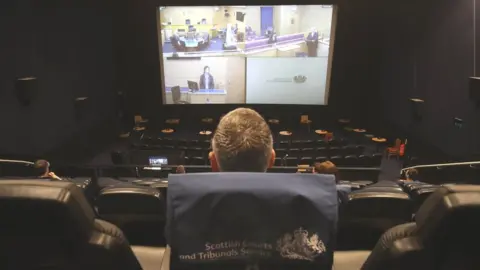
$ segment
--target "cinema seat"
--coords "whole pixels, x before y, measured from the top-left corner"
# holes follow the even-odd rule
[[[367,180],[354,180],[356,181],[352,181],[352,183],[360,185],[361,188],[363,188],[373,184],[373,181]]]
[[[382,187],[375,184],[349,194],[349,201],[340,207],[340,211],[338,231],[338,247],[342,250],[371,250],[380,236],[391,227],[411,221],[413,205],[408,194],[402,191],[400,187]]]
[[[382,192],[398,192],[403,193],[403,189],[398,185],[398,183],[391,181],[379,181],[379,182],[369,185],[364,189],[367,190],[371,192],[377,191]]]
[[[383,234],[362,268],[366,270],[378,270],[382,269],[396,270],[404,269],[413,270],[448,269],[463,270],[478,269],[480,258],[478,254],[478,244],[480,240],[480,186],[463,185],[440,187],[426,200],[417,213],[416,222],[403,224],[395,227]]]
[[[110,187],[102,190],[99,194],[96,200],[95,205],[99,217],[116,225],[122,230],[129,241],[132,245],[149,246],[164,246],[164,235],[163,230],[165,222],[165,202],[161,194],[157,189],[146,187]]]
[[[440,186],[429,186],[427,187],[423,187],[413,190],[410,194],[410,196],[413,201],[414,205],[414,209],[413,210],[415,214],[421,206],[432,193],[436,191],[439,187]]]
[[[200,174],[169,175],[169,185],[166,235],[171,248],[170,269],[207,269],[212,270],[276,269],[314,270],[332,269],[335,233],[335,224],[337,217],[337,198],[334,177],[330,175],[312,174],[225,173],[204,173]]]
[[[89,205],[82,192],[74,183],[65,181],[9,180],[2,180],[0,184],[0,214],[2,218],[0,229],[0,248],[2,255],[0,262],[0,269],[96,269],[100,270],[113,269],[142,269],[140,265],[122,232],[119,228],[107,222],[95,218],[95,213]]]
[[[98,183],[94,182],[91,178],[87,177],[77,177],[70,180],[73,182],[79,187],[83,189],[84,193],[85,196],[90,204],[93,205],[94,199],[99,191],[101,189],[98,187]]]

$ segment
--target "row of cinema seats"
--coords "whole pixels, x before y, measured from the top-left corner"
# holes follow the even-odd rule
[[[195,175],[183,175],[184,179],[173,179],[168,203],[183,202],[178,205],[169,206],[173,228],[166,230],[176,238],[168,240],[171,246],[166,249],[163,243],[135,243],[138,239],[130,238],[129,229],[136,227],[144,236],[142,240],[156,237],[164,231],[160,223],[165,220],[165,193],[166,183],[139,181],[132,185],[118,184],[111,180],[105,182],[110,184],[99,193],[92,208],[81,192],[81,187],[86,188],[93,183],[86,181],[77,185],[64,181],[51,182],[41,181],[7,180],[0,181],[0,210],[3,220],[0,230],[2,238],[1,247],[4,260],[0,262],[1,269],[219,269],[246,269],[246,256],[232,261],[227,257],[218,260],[192,260],[178,255],[181,250],[195,250],[198,237],[204,233],[209,237],[216,233],[220,240],[226,234],[233,233],[222,226],[233,226],[239,222],[248,229],[267,223],[271,226],[281,218],[283,225],[271,229],[294,228],[301,222],[306,227],[294,231],[300,242],[307,233],[308,223],[331,222],[321,217],[328,214],[334,221],[337,206],[329,203],[331,187],[327,184],[319,185],[304,178],[317,175],[294,175],[308,188],[291,190],[296,181],[292,181],[292,176],[285,174],[281,186],[271,189],[271,193],[284,192],[282,198],[295,197],[295,208],[287,201],[275,205],[264,204],[260,211],[257,204],[267,199],[260,193],[255,193],[259,201],[244,204],[239,208],[233,203],[237,200],[249,198],[248,193],[261,191],[257,183],[265,183],[265,178],[248,176],[235,179],[220,177],[230,185],[235,182],[240,185],[247,181],[241,190],[248,191],[233,194],[218,186],[218,179],[212,179],[217,185],[210,185],[195,179]],[[339,235],[347,222],[351,222],[352,228],[365,228],[370,220],[370,229],[385,230],[374,249],[366,251],[335,251],[333,264],[335,270],[374,269],[477,269],[479,261],[475,248],[480,238],[480,186],[452,185],[438,187],[417,212],[415,222],[408,218],[407,192],[415,192],[422,183],[393,183],[381,182],[373,184],[343,182],[354,189],[345,205],[340,205]],[[331,269],[332,265],[329,249],[333,247],[326,234],[319,233],[320,240],[325,239],[324,246],[318,244],[318,238],[308,240],[310,244],[314,243],[325,252],[310,262],[285,260],[277,256],[265,258],[254,258],[260,263],[260,269]],[[201,229],[188,235],[177,235],[193,228]],[[267,174],[260,174],[272,181],[280,181]],[[220,204],[215,202],[219,193],[224,196]],[[179,213],[185,207],[192,207],[192,211]],[[286,246],[278,244],[282,255]],[[360,235],[354,236],[349,240],[354,243]],[[219,211],[226,216],[215,216],[215,211]],[[341,214],[349,213],[354,216],[347,218]],[[242,215],[246,220],[241,221],[235,219]],[[363,234],[367,233],[358,229],[354,233]],[[103,219],[119,225],[123,230],[108,222]],[[234,227],[245,234],[241,226]],[[330,230],[329,226],[320,226],[325,230]],[[285,211],[287,205],[293,212]],[[268,215],[255,216],[261,212]],[[204,211],[203,215],[199,215],[198,210]],[[196,220],[192,227],[187,225]],[[249,188],[255,183],[256,189]],[[191,198],[190,202],[181,198]],[[182,242],[178,239],[191,239]],[[318,210],[317,215],[310,215]],[[313,187],[322,188],[317,191]]]
[[[411,221],[418,208],[429,194],[433,192],[438,186],[414,182],[400,182],[400,185],[390,181],[379,182],[374,184],[370,181],[341,181],[340,184],[348,186],[352,191],[348,202],[342,202],[340,210],[339,237],[338,249],[346,250],[371,249],[380,235],[388,229],[396,225]],[[107,186],[96,198],[96,207],[103,218],[119,226],[126,234],[132,243],[142,245],[156,245],[165,241],[161,234],[151,234],[147,240],[144,233],[148,228],[163,226],[165,219],[164,211],[165,207],[165,196],[168,184],[165,180],[140,180],[132,178],[126,180],[132,185],[140,187],[150,187],[150,191],[145,193],[137,188],[131,189],[124,187],[125,183],[120,184],[116,180],[108,178],[100,178],[101,186]],[[138,220],[126,218],[133,214]],[[138,218],[140,213],[144,215],[144,220]],[[141,205],[142,210],[137,213],[136,209]]]
[[[280,140],[274,142],[276,148],[289,150],[290,149],[295,149],[306,150],[304,149],[320,150],[330,148],[335,148],[338,153],[333,153],[334,155],[353,154],[362,154],[365,147],[360,145],[350,145],[348,140],[337,138],[339,139],[333,139],[327,142],[324,140]],[[198,140],[178,139],[174,137],[159,137],[146,134],[140,136],[140,140],[139,147],[150,149],[154,148],[175,149],[186,150],[184,149],[194,148],[209,149],[211,146],[210,140]],[[345,148],[345,152],[341,151]]]
[[[370,181],[341,181],[340,184],[348,186],[352,191],[348,201],[341,202],[338,240],[338,248],[344,250],[352,250],[371,249],[380,235],[388,229],[396,225],[411,221],[418,208],[423,202],[438,186],[421,183],[410,182],[398,184],[390,181],[379,182],[374,184]],[[96,198],[95,206],[103,218],[117,225],[124,231],[131,242],[140,245],[157,245],[164,242],[163,234],[150,234],[149,238],[145,239],[144,231],[153,231],[146,228],[160,227],[164,226],[167,183],[163,180],[140,180],[130,179],[126,187],[124,182],[120,184],[115,180],[101,177],[100,182],[102,186],[106,186]],[[141,192],[144,187],[149,187],[149,191]],[[138,188],[131,188],[131,184]],[[144,217],[140,218],[141,213]],[[141,210],[137,210],[140,206]]]
[[[329,147],[307,148],[292,148],[294,147],[288,148],[275,148],[277,153],[281,156],[288,153],[289,155],[296,156],[326,156],[330,157],[335,156],[360,155],[364,154],[365,147],[364,145],[347,145],[349,146],[337,147]]]
[[[382,154],[378,153],[371,155],[362,155],[332,156],[331,157],[325,156],[290,156],[290,154],[281,155],[277,155],[277,158],[275,160],[275,166],[296,166],[300,164],[303,165],[312,165],[316,162],[323,162],[329,160],[337,166],[344,167],[380,167],[382,158]]]

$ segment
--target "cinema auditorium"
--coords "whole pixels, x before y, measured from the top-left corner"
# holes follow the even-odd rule
[[[476,252],[480,239],[480,80],[478,44],[480,5],[474,0],[383,1],[379,0],[246,1],[73,0],[67,1],[4,0],[0,2],[0,71],[0,232],[1,270],[57,269],[140,270],[304,270],[461,270],[480,269],[480,258]]]

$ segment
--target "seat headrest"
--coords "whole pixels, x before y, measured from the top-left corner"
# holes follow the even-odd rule
[[[19,234],[37,236],[41,234],[45,236],[52,236],[56,239],[61,238],[65,238],[70,239],[74,237],[88,238],[93,229],[93,224],[95,216],[93,210],[84,196],[82,190],[73,183],[64,181],[14,180],[2,180],[0,183],[0,216],[2,216],[2,226],[0,226],[0,234],[5,235],[17,235]]]
[[[109,187],[103,189],[97,197],[96,204],[99,215],[118,214],[137,214],[135,215],[144,214],[160,214],[164,213],[164,204],[160,192],[154,188],[140,187]]]
[[[331,261],[337,217],[337,192],[334,177],[330,175],[310,174],[242,173],[203,173],[198,174],[170,175],[167,199],[167,226],[166,231],[167,241],[181,261],[200,262],[216,260],[269,260]]]
[[[380,181],[376,183],[370,185],[369,187],[399,187],[399,183],[393,181],[389,181],[383,180],[384,181]]]
[[[364,188],[355,192],[355,194],[360,193],[393,193],[406,194],[402,189],[401,187],[397,186],[398,187],[382,186],[368,186]]]
[[[357,191],[355,191],[349,194],[349,201],[344,207],[345,215],[351,218],[360,218],[364,219],[375,218],[401,218],[407,216],[411,216],[413,205],[408,195],[404,192],[392,191],[379,191],[375,188],[367,188]]]
[[[420,208],[416,215],[416,221],[419,235],[426,241],[430,241],[436,238],[445,238],[447,235],[465,233],[469,233],[472,239],[473,235],[480,236],[477,229],[480,225],[480,186],[468,185],[453,185],[451,186],[443,186],[435,190],[435,192],[429,196]]]

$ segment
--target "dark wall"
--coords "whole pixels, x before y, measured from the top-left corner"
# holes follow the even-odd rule
[[[292,115],[296,117],[302,113],[308,113],[314,118],[320,120],[343,116],[360,119],[366,125],[374,118],[368,117],[375,112],[373,105],[377,103],[378,97],[376,93],[378,86],[378,66],[379,52],[376,47],[379,40],[377,18],[380,13],[376,7],[368,4],[377,1],[368,0],[356,1],[341,1],[338,16],[329,106],[251,106],[269,115]],[[182,115],[187,117],[208,116],[215,116],[232,109],[236,105],[199,105],[177,106],[161,106],[161,80],[160,75],[156,12],[158,7],[169,3],[157,0],[134,1],[130,0],[122,0],[117,2],[117,14],[115,22],[118,48],[117,55],[120,60],[118,85],[127,93],[130,112],[143,115],[152,118],[161,118],[168,115]],[[229,4],[247,4],[254,5],[260,3],[252,1],[237,2]],[[286,1],[276,1],[272,3],[263,2],[260,4],[293,4]],[[171,3],[175,5],[187,5],[188,1]],[[320,4],[332,3],[332,1],[316,1]],[[221,2],[226,5],[233,1]]]
[[[457,1],[441,0],[439,1],[427,1],[420,5],[412,6],[401,4],[392,4],[382,21],[385,28],[383,32],[381,72],[379,76],[381,81],[382,110],[388,123],[392,123],[408,134],[410,138],[434,145],[451,156],[466,158],[480,152],[480,112],[468,98],[468,77],[478,75],[474,73],[474,65],[480,58],[474,54],[474,30],[478,36],[480,30],[474,19],[474,14],[479,15],[480,6],[475,6],[473,1]],[[426,102],[421,106],[422,121],[414,121],[411,114],[410,97],[422,98]],[[458,129],[453,125],[453,117],[464,118],[464,128]]]
[[[0,134],[0,153],[32,156],[43,155],[56,149],[82,134],[86,140],[90,134],[87,131],[114,117],[114,82],[115,72],[113,44],[113,12],[110,4],[105,1],[64,1],[6,0],[0,2],[0,32],[3,36],[0,40],[0,121],[2,128]],[[17,103],[14,93],[14,84],[17,77],[32,76],[39,78],[34,100],[30,106],[22,107]],[[83,96],[89,97],[80,112],[76,114],[74,103],[74,98]]]

